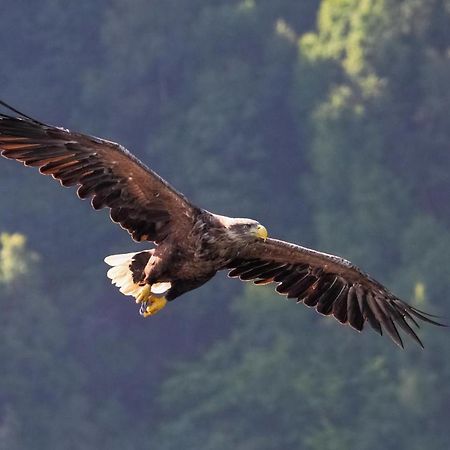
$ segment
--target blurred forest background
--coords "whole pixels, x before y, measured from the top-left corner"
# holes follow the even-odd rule
[[[354,261],[405,299],[431,312],[450,316],[450,0],[81,0],[76,2],[16,0],[3,7],[0,17],[1,62],[0,97],[41,120],[121,142],[200,206],[223,214],[257,218],[275,236],[338,254]],[[448,450],[450,438],[450,348],[448,331],[427,327],[421,331],[426,351],[409,346],[405,353],[370,331],[359,334],[273,293],[272,289],[256,288],[222,276],[170,304],[159,316],[143,320],[133,304],[108,283],[103,256],[141,248],[109,220],[107,212],[98,213],[52,180],[12,162],[0,160],[0,448],[7,450],[81,449],[316,450]]]

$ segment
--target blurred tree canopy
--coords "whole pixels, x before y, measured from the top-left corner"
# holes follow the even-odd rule
[[[273,235],[350,258],[403,297],[433,312],[448,315],[450,282],[450,126],[450,4],[444,0],[226,0],[159,0],[43,1],[34,4],[19,0],[2,9],[0,37],[4,43],[0,84],[0,97],[41,120],[120,141],[199,205],[222,214],[258,218]],[[180,298],[154,319],[142,320],[131,303],[108,285],[101,260],[105,255],[140,248],[103,213],[97,213],[49,180],[3,159],[0,172],[0,449],[168,449],[309,450],[448,449],[450,410],[450,354],[448,334],[440,329],[422,329],[426,351],[411,348],[403,353],[369,331],[360,335],[278,296],[269,289],[249,287],[220,276],[201,289]]]

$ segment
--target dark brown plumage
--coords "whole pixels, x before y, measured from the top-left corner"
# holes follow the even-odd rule
[[[340,322],[361,331],[366,322],[380,334],[385,330],[395,343],[403,347],[398,327],[421,346],[421,342],[413,328],[421,321],[441,325],[425,313],[397,298],[383,286],[346,260],[285,242],[267,238],[267,231],[258,222],[248,219],[235,219],[214,214],[195,206],[154,172],[143,164],[123,147],[112,142],[41,123],[0,102],[21,117],[0,114],[0,149],[2,156],[20,161],[27,166],[37,166],[42,174],[54,176],[64,186],[78,186],[78,197],[91,199],[94,209],[109,207],[112,221],[119,223],[136,241],[151,241],[158,245],[154,249],[137,253],[107,257],[105,261],[112,266],[108,275],[125,295],[133,295],[140,304],[143,315],[152,315],[174,298],[205,283],[219,270],[230,269],[229,276],[260,284],[277,283],[276,292],[314,308],[323,315],[332,315]]]
[[[437,324],[430,316],[396,297],[378,282],[344,259],[273,239],[267,239],[265,243],[257,242],[248,246],[242,251],[237,259],[229,263],[227,267],[232,269],[228,275],[246,281],[252,280],[256,284],[278,283],[276,290],[279,293],[315,309],[323,315],[333,315],[340,323],[349,325],[360,332],[367,321],[381,336],[383,328],[396,343],[403,347],[403,343],[397,329],[397,325],[420,345],[423,345],[411,325],[418,326],[418,320]]]
[[[19,119],[1,114],[1,148],[3,156],[23,162],[27,166],[39,167],[40,173],[53,176],[65,187],[78,186],[78,196],[83,199],[91,197],[93,209],[111,208],[111,219],[130,232],[134,240],[161,242],[170,232],[171,228],[177,230],[184,226],[192,226],[187,215],[176,214],[177,209],[185,211],[193,208],[191,204],[177,191],[120,145],[102,139],[71,132],[65,129],[49,126],[27,118]]]

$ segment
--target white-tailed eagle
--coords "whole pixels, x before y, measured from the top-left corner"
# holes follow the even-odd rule
[[[81,198],[91,198],[93,209],[110,208],[111,219],[129,232],[134,240],[154,242],[155,248],[135,253],[109,256],[104,261],[111,266],[107,275],[123,294],[133,296],[140,305],[140,313],[144,316],[152,315],[178,296],[204,284],[220,270],[229,270],[229,276],[260,285],[274,283],[278,293],[315,309],[323,315],[332,315],[340,322],[360,331],[367,323],[381,335],[384,329],[397,345],[404,346],[397,328],[402,330],[421,346],[421,342],[413,328],[421,321],[439,325],[430,315],[404,302],[379,283],[347,260],[279,240],[268,238],[266,228],[254,220],[231,218],[214,214],[196,206],[119,144],[39,122],[0,101],[5,107],[19,116],[0,114],[0,150],[2,156],[19,161],[28,166],[38,167],[41,174],[53,176],[64,186],[78,186],[77,194]]]

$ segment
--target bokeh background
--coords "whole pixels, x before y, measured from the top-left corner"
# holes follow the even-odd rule
[[[16,0],[3,5],[0,15],[0,97],[41,120],[121,142],[200,206],[222,214],[257,218],[275,236],[338,254],[354,261],[405,299],[436,314],[450,316],[450,2],[446,0],[77,0]],[[403,352],[370,330],[361,335],[267,290],[220,277],[175,301],[156,317],[142,320],[135,305],[108,283],[103,256],[141,248],[108,219],[107,211],[97,213],[57,183],[15,163],[0,160],[0,448],[7,450],[81,449],[312,450],[448,450],[450,439],[450,343],[448,331],[424,326],[425,352],[411,345]]]

